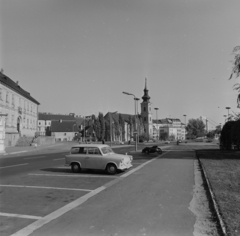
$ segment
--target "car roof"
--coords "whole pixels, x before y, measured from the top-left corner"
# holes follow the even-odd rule
[[[77,144],[73,146],[72,145],[72,149],[74,147],[96,147],[100,148],[105,147],[110,147],[108,145],[102,144]]]

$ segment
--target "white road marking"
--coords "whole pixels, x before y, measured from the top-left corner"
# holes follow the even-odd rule
[[[53,161],[64,160],[66,158],[60,158],[58,159],[53,159]]]
[[[0,187],[12,187],[27,188],[32,188],[47,189],[62,190],[78,191],[83,191],[90,192],[94,190],[85,189],[81,189],[69,188],[63,188],[53,187],[37,186],[33,186],[17,185],[0,185]]]
[[[33,159],[45,157],[46,156],[36,156],[38,157],[33,157],[23,158],[26,159]]]
[[[78,175],[74,174],[76,175],[72,174],[73,175],[65,174],[60,175],[56,174],[36,174],[32,173],[28,175],[44,176],[60,177],[74,177],[78,178],[85,177],[102,178],[119,178],[118,176],[114,176],[102,175],[98,175],[82,174],[76,174]]]
[[[15,167],[24,165],[28,165],[28,163],[26,163],[22,164],[14,165],[10,166],[0,167],[0,169],[7,168]]]
[[[117,183],[136,171],[140,169],[147,164],[155,160],[160,157],[157,157],[137,167],[123,175],[119,178],[111,181],[107,184],[98,188],[83,196],[77,199],[61,208],[38,220],[27,226],[15,233],[10,236],[28,236],[36,230],[44,225],[61,216],[71,210],[79,206],[92,197],[106,189],[108,187]],[[168,153],[168,152],[165,153],[161,155],[162,156]]]
[[[12,217],[21,218],[34,219],[38,220],[42,218],[42,217],[37,216],[25,215],[17,214],[3,213],[0,212],[0,216]]]

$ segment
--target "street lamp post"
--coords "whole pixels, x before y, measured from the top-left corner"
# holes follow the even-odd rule
[[[136,122],[136,103],[137,99],[136,101],[136,96],[133,94],[127,92],[123,92],[123,94],[130,95],[134,97],[134,105],[135,109],[134,107],[135,113],[135,132],[134,130],[135,138],[135,151],[137,151],[137,137]]]
[[[228,111],[228,116],[227,120],[229,121],[229,109],[231,109],[231,107],[226,107],[226,108]]]
[[[136,108],[137,118],[138,116],[138,101],[141,99],[137,98],[134,98],[134,99],[136,103]],[[137,123],[136,127],[137,126],[136,132],[137,130],[137,141],[139,144],[139,123]],[[137,121],[135,118],[136,122],[135,120],[136,123]]]
[[[154,108],[156,111],[156,116],[157,124],[156,122],[157,132],[157,143],[159,139],[158,138],[159,131],[158,126],[158,114],[157,113],[159,108]]]
[[[186,115],[182,115],[185,117],[185,127],[186,125]]]

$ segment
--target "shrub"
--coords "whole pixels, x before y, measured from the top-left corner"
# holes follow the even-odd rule
[[[237,121],[236,120],[233,126],[232,125],[231,134],[231,139],[233,144],[236,145],[236,146],[239,150],[240,146],[240,120]]]
[[[222,149],[230,150],[232,149],[232,145],[233,143],[231,135],[232,127],[235,125],[236,121],[228,121],[223,127],[222,131],[221,132],[220,141],[220,145]]]

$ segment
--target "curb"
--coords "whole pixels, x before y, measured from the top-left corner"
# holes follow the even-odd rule
[[[215,197],[209,180],[208,179],[206,172],[201,162],[200,158],[197,157],[197,159],[202,170],[204,178],[207,184],[208,189],[210,193],[211,199],[213,203],[213,207],[218,219],[218,221],[220,224],[221,229],[224,236],[227,236],[227,229],[224,222],[222,217],[220,213],[220,210]]]

